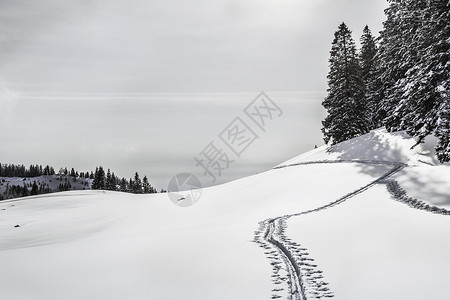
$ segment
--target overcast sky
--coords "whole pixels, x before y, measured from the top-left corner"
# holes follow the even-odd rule
[[[386,6],[386,0],[179,0],[150,1],[88,0],[59,1],[55,0],[12,1],[0,0],[0,77],[9,88],[24,91],[87,93],[148,92],[226,92],[272,90],[322,90],[326,88],[327,58],[333,36],[340,22],[345,21],[354,33],[354,38],[358,40],[364,25],[368,24],[376,34],[380,30],[384,17],[383,10]]]
[[[176,135],[174,128],[185,128],[187,121],[179,116],[185,112],[194,117],[199,114],[217,116],[211,120],[218,131],[261,91],[313,91],[302,100],[317,100],[318,107],[325,91],[329,52],[334,33],[341,22],[346,22],[358,42],[364,26],[369,25],[375,35],[381,30],[387,3],[383,0],[178,0],[151,1],[85,0],[62,1],[52,0],[14,1],[0,0],[0,125],[3,129],[0,147],[0,162],[23,163],[28,162],[62,164],[85,168],[103,160],[107,155],[91,145],[97,141],[118,149],[121,154],[154,149],[146,162],[142,162],[142,155],[134,160],[118,162],[111,158],[105,160],[123,176],[130,176],[131,170],[140,164],[143,173],[161,161],[169,161],[176,156],[178,164],[191,164],[194,149],[202,150],[200,145],[206,144],[216,136],[207,130],[208,125],[191,117],[198,143],[190,143],[191,149],[180,147],[174,150],[170,141],[186,138]],[[275,134],[283,147],[294,147],[280,156],[273,155],[261,165],[269,166],[288,158],[289,153],[301,154],[302,144],[291,144],[292,132],[283,131]],[[151,131],[151,148],[141,135],[118,130],[120,124],[131,124],[137,117],[152,121],[138,123]],[[231,106],[225,101],[212,101],[221,98],[216,95],[206,97],[203,93],[224,93],[248,92],[244,96],[228,96],[243,102]],[[320,124],[311,125],[312,136],[304,146],[307,150],[320,136]],[[305,94],[290,94],[289,97],[279,96],[293,110],[301,110],[301,103],[294,109],[292,99]],[[83,154],[83,160],[72,149],[64,164],[63,148],[55,144],[69,146]],[[159,93],[181,93],[169,105]],[[36,134],[48,140],[48,146],[37,142]],[[102,127],[112,123],[115,130],[102,132]],[[301,126],[287,123],[282,128]],[[287,117],[284,122],[295,122],[294,118]],[[164,156],[169,144],[171,155]],[[316,114],[318,109],[310,107]],[[92,125],[101,126],[93,130]]]

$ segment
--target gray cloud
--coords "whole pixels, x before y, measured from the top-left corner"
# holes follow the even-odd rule
[[[19,96],[16,92],[12,91],[6,86],[5,87],[4,83],[0,82],[0,122],[10,122],[13,115],[13,112],[17,103]]]
[[[356,40],[366,22],[376,31],[380,29],[385,1],[328,0],[308,1],[288,0],[276,1],[236,0],[206,1],[195,0],[187,1],[176,0],[164,1],[73,1],[66,3],[58,1],[41,0],[7,2],[2,0],[0,17],[1,35],[0,76],[13,87],[44,91],[97,92],[158,92],[272,90],[285,90],[324,89],[328,54],[333,33],[340,22],[347,21],[350,28],[354,28]]]

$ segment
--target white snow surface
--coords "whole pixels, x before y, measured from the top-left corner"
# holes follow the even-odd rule
[[[325,145],[296,157],[285,162],[281,165],[286,165],[301,162],[323,160],[374,160],[379,161],[402,162],[414,166],[427,164],[432,166],[441,165],[434,153],[434,146],[436,143],[436,138],[431,136],[427,137],[425,142],[416,146],[416,141],[404,132],[400,132],[388,133],[384,128],[380,128],[362,136],[338,144],[330,147]]]
[[[272,267],[264,249],[253,241],[260,222],[267,219],[312,210],[334,201],[373,182],[393,168],[392,164],[380,164],[373,161],[401,162],[407,165],[389,178],[396,180],[409,196],[437,207],[450,209],[450,166],[438,164],[427,143],[410,150],[415,141],[402,134],[379,130],[329,148],[322,147],[299,156],[280,165],[299,165],[275,169],[221,185],[203,189],[201,199],[194,206],[183,208],[174,206],[166,194],[138,195],[100,191],[74,191],[9,200],[0,202],[0,299],[270,299],[275,294],[290,299],[284,284],[274,285]],[[288,218],[285,235],[307,249],[336,299],[450,299],[450,258],[450,216],[413,208],[392,198],[382,181],[334,206],[315,212]],[[298,163],[332,161],[336,163]],[[271,291],[281,287],[282,291]]]

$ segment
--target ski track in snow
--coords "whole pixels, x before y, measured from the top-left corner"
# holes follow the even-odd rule
[[[288,238],[284,234],[287,227],[287,220],[292,217],[296,217],[330,208],[340,204],[356,195],[360,194],[377,184],[385,184],[393,199],[402,203],[406,204],[412,208],[426,211],[437,214],[450,215],[450,211],[442,208],[431,206],[420,200],[408,196],[405,190],[401,188],[397,181],[389,177],[405,168],[408,164],[395,162],[364,160],[322,160],[296,163],[287,165],[281,165],[273,169],[279,169],[304,165],[321,164],[353,163],[371,165],[381,165],[392,166],[392,169],[368,184],[328,204],[314,209],[292,214],[289,214],[261,221],[259,228],[255,233],[254,241],[261,247],[265,249],[265,253],[270,262],[273,271],[272,280],[275,286],[271,298],[276,299],[286,297],[291,300],[300,300],[328,298],[334,297],[333,292],[326,286],[329,284],[323,281],[322,271],[317,268],[317,265],[313,264],[314,259],[310,258],[306,248]]]

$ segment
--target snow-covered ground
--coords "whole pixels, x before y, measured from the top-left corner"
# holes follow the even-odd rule
[[[450,253],[450,169],[449,165],[438,165],[427,143],[410,150],[414,142],[402,133],[390,134],[381,129],[330,148],[322,147],[292,159],[269,171],[224,184],[203,189],[201,198],[194,206],[183,208],[175,206],[166,194],[138,195],[98,191],[73,191],[0,202],[0,299],[272,299],[311,299],[315,296],[339,299],[449,299]]]

